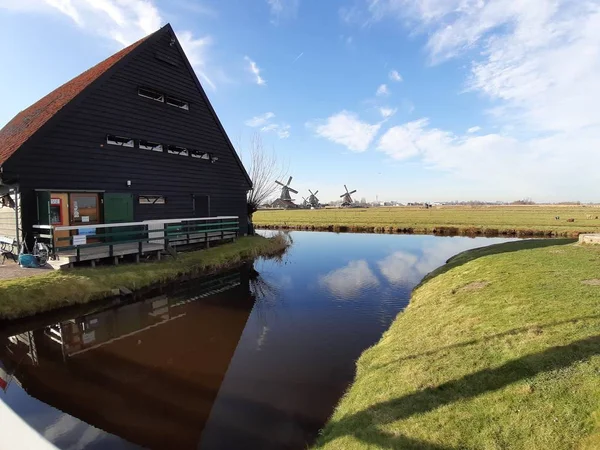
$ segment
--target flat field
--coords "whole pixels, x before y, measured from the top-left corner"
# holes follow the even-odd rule
[[[479,207],[449,206],[434,207],[429,209],[412,207],[339,208],[311,210],[261,210],[254,213],[253,221],[256,227],[341,231],[439,234],[541,236],[559,236],[574,237],[581,233],[600,232],[600,207],[578,206],[534,205],[536,206],[483,206]],[[573,223],[566,220],[574,219]]]

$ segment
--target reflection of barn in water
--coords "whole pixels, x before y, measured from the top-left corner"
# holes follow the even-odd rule
[[[4,338],[0,358],[7,372],[14,374],[13,382],[17,382],[32,396],[94,426],[145,447],[195,448],[248,318],[254,301],[250,293],[247,270],[202,281],[201,285],[194,283],[183,285],[179,292],[90,314],[40,329]]]

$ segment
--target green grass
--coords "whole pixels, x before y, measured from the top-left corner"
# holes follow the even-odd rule
[[[258,210],[253,216],[253,221],[256,226],[269,228],[286,227],[294,229],[308,229],[338,231],[389,232],[453,234],[472,234],[495,235],[502,234],[520,236],[576,236],[580,233],[600,232],[600,219],[595,219],[600,213],[600,208],[575,206],[568,207],[548,206],[504,206],[482,207],[436,207],[429,209],[409,207],[383,207],[363,209],[355,208],[308,210]],[[576,220],[571,223],[566,221],[569,217]],[[559,216],[561,220],[555,220],[555,216]],[[595,218],[588,219],[588,214]]]
[[[114,290],[123,287],[134,290],[150,286],[156,283],[174,280],[183,275],[192,275],[212,272],[236,265],[246,260],[260,256],[280,255],[290,243],[281,234],[269,239],[257,236],[239,238],[236,242],[204,250],[186,253],[180,253],[176,259],[168,259],[158,262],[56,271],[44,275],[0,281],[0,319],[12,319],[31,315],[70,305],[86,303],[111,296]]]
[[[463,449],[600,449],[600,286],[588,281],[600,279],[600,247],[580,246],[563,241],[538,240],[504,244],[459,254],[415,289],[409,308],[399,315],[377,345],[364,352],[358,362],[355,381],[341,401],[316,444],[317,448],[353,450],[368,448]]]

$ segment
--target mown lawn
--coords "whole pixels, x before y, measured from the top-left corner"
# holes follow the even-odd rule
[[[327,229],[345,227],[349,231],[374,231],[426,233],[441,232],[464,234],[480,233],[485,234],[543,235],[576,236],[580,233],[600,232],[600,219],[594,219],[600,216],[600,208],[588,207],[533,206],[452,207],[444,207],[427,209],[410,207],[347,208],[308,210],[260,210],[254,214],[253,221],[256,226]],[[575,222],[567,222],[571,217]]]
[[[107,297],[113,294],[113,290],[125,287],[133,291],[156,283],[174,280],[183,275],[209,273],[233,266],[245,260],[260,256],[276,255],[282,253],[290,243],[281,234],[271,238],[256,236],[239,238],[236,242],[204,250],[179,254],[177,258],[148,263],[54,271],[44,275],[5,280],[0,280],[0,319],[13,319],[51,310],[65,306],[85,303]]]
[[[317,443],[316,448],[338,449],[389,448],[448,449],[600,449],[600,247],[582,247],[563,240],[514,242],[463,253],[438,270],[415,290],[409,307],[400,314],[378,344],[364,352],[357,364],[356,379],[340,403]]]

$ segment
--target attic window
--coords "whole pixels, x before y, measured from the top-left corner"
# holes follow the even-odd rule
[[[142,149],[154,151],[158,152],[162,152],[163,150],[163,145],[159,143],[149,141],[145,140],[140,140],[139,143],[139,148]]]
[[[165,204],[166,200],[164,196],[152,195],[140,195],[138,199],[139,204],[142,205],[142,204],[147,205]]]
[[[183,156],[189,156],[189,152],[187,148],[174,145],[168,145],[167,149],[169,154],[175,154]]]
[[[160,102],[164,102],[164,94],[154,91],[150,89],[140,87],[139,89],[138,87],[138,95],[147,98]]]
[[[106,140],[107,144],[114,145],[116,145],[126,147],[134,147],[134,140],[131,138],[119,136],[111,135],[107,135]]]
[[[189,103],[185,101],[168,96],[166,98],[166,103],[171,106],[177,107],[182,109],[189,110]]]
[[[190,150],[190,153],[193,158],[198,158],[207,160],[210,159],[210,155],[209,153],[197,150]]]

